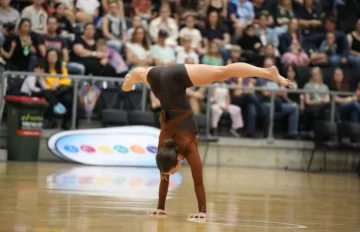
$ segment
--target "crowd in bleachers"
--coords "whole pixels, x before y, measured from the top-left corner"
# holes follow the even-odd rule
[[[195,115],[204,111],[205,101],[211,101],[212,133],[216,134],[224,111],[228,113],[232,122],[230,130],[232,135],[238,137],[240,132],[253,138],[259,125],[265,133],[269,117],[270,90],[276,90],[275,107],[275,117],[288,122],[286,136],[293,139],[298,138],[300,130],[310,131],[312,123],[316,118],[327,118],[330,100],[329,90],[354,92],[354,96],[339,96],[335,98],[339,119],[354,122],[360,122],[360,96],[355,93],[359,78],[360,58],[360,3],[355,0],[160,0],[154,1],[144,0],[35,0],[31,3],[15,0],[0,0],[0,61],[2,69],[49,73],[54,76],[44,77],[41,87],[49,97],[58,99],[52,103],[54,113],[65,114],[63,128],[68,129],[72,97],[72,82],[66,78],[58,79],[55,74],[69,74],[121,77],[136,66],[166,65],[180,63],[218,65],[224,65],[236,62],[245,62],[264,67],[276,65],[282,74],[294,82],[294,88],[318,91],[310,94],[288,94],[276,83],[262,79],[242,78],[233,77],[225,83],[216,83],[211,99],[207,99],[206,88],[190,88],[187,93]],[[98,96],[101,87],[89,85],[81,90],[81,102],[91,110]],[[223,88],[223,84],[250,87],[254,86],[265,87],[263,91],[258,91]],[[161,108],[157,98],[150,93],[149,110],[157,111]],[[53,116],[49,113],[46,117],[50,120]],[[32,78],[37,86],[39,80]]]

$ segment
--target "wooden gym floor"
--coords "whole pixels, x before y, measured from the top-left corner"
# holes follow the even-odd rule
[[[155,207],[159,175],[157,169],[139,168],[111,168],[80,166],[76,165],[39,163],[35,164],[9,163],[0,163],[0,231],[69,232],[108,232],[199,232],[238,231],[245,232],[302,231],[351,232],[360,231],[360,179],[354,175],[314,174],[276,170],[204,167],[204,173],[208,202],[208,218],[206,223],[193,222],[187,221],[187,215],[196,211],[196,201],[189,168],[183,168],[181,175],[173,176],[167,204],[168,217],[164,218],[149,217],[144,212]]]

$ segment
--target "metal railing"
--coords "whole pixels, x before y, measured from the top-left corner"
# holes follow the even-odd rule
[[[30,75],[46,77],[49,76],[66,77],[72,79],[73,94],[72,115],[71,128],[76,129],[76,122],[78,102],[79,85],[81,81],[92,82],[96,81],[105,82],[112,82],[121,84],[124,80],[123,78],[92,76],[71,75],[67,76],[62,75],[42,74],[23,72],[13,72],[5,71],[1,78],[1,87],[0,92],[1,96],[0,103],[1,108],[0,115],[0,123],[3,116],[3,111],[5,103],[4,98],[6,92],[8,79],[14,77],[23,76],[25,77]],[[220,87],[224,87],[230,89],[241,89],[245,91],[262,91],[266,90],[271,93],[270,98],[269,120],[268,135],[267,140],[274,140],[273,133],[275,114],[275,102],[276,92],[280,90],[262,87],[245,87],[234,85],[224,85]],[[330,118],[331,122],[335,122],[336,108],[335,96],[340,95],[345,96],[343,95],[353,96],[355,92],[347,92],[329,91],[330,99]],[[208,136],[210,135],[211,115],[211,101],[210,101],[212,89],[218,87],[213,85],[207,85],[202,87],[208,88],[207,94],[206,113],[206,119],[207,123],[206,134]],[[141,111],[145,111],[148,100],[148,88],[146,85],[142,85]],[[300,89],[280,89],[288,93],[304,94],[309,93],[319,93],[316,91],[311,91]]]

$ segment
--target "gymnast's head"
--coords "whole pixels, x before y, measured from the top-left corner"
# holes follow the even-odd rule
[[[163,148],[159,149],[156,156],[156,160],[157,166],[162,174],[167,175],[171,175],[175,173],[180,170],[181,166],[181,157],[179,153],[179,149],[175,142],[172,140],[167,140]]]

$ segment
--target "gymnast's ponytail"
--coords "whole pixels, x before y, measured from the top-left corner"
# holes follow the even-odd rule
[[[171,139],[165,141],[164,146],[165,147],[160,148],[156,156],[156,160],[157,166],[162,173],[166,173],[168,172],[178,164],[178,161],[179,149],[175,142]]]

